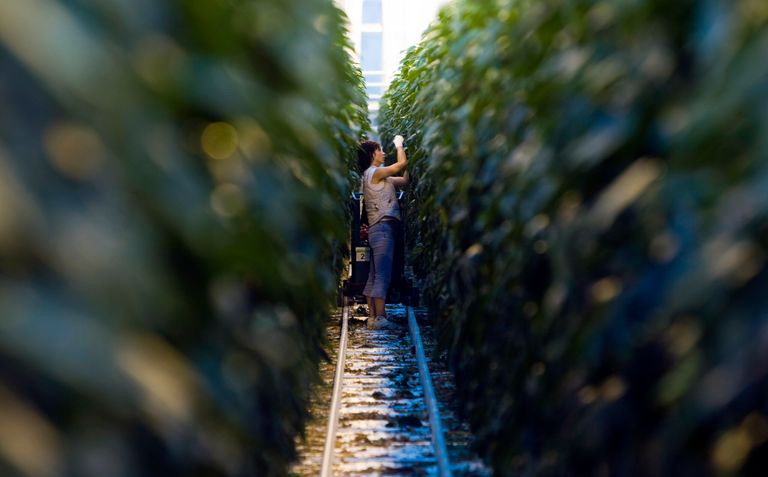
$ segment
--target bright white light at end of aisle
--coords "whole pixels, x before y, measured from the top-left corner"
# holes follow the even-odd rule
[[[406,0],[337,0],[337,4],[346,12],[350,22],[350,35],[357,56],[369,87],[372,103],[383,93],[397,70],[406,50],[419,42],[423,33],[432,21],[436,19],[439,9],[450,1],[446,0],[421,0],[417,2]]]

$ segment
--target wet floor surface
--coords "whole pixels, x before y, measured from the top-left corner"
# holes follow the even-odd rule
[[[354,309],[350,314],[349,339],[337,438],[334,471],[334,475],[437,475],[437,467],[432,446],[429,423],[410,336],[408,332],[405,307],[388,305],[388,315],[403,325],[397,329],[373,330],[355,316]],[[450,374],[439,360],[432,360],[434,345],[431,331],[423,320],[419,320],[429,367],[435,387],[454,475],[490,475],[470,450],[471,435],[466,425],[459,421],[453,411],[453,387]],[[299,442],[300,460],[292,470],[293,475],[314,476],[319,475],[338,348],[340,311],[328,328],[332,349],[328,350],[333,359],[333,363],[324,363],[321,368],[323,384],[314,388],[311,411],[312,419],[307,429],[306,439]],[[417,318],[424,316],[417,310]]]

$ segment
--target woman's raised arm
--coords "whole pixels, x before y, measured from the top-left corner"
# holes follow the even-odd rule
[[[403,144],[404,139],[401,135],[397,135],[393,141],[397,151],[397,162],[389,166],[377,168],[372,179],[374,183],[382,182],[381,181],[402,171],[407,165],[407,159]]]

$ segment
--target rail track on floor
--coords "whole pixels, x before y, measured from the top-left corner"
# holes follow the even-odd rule
[[[429,328],[420,317],[425,314],[407,306],[387,306],[390,317],[400,325],[394,329],[370,329],[351,306],[339,309],[338,321],[329,328],[329,336],[335,345],[335,362],[325,368],[325,395],[315,403],[319,416],[302,447],[303,461],[294,471],[294,475],[339,475],[441,475],[490,475],[469,448],[470,434],[466,425],[458,419],[448,403],[446,396],[452,389],[452,380],[447,370],[438,366],[433,354],[434,345]],[[427,326],[427,333],[421,332]]]

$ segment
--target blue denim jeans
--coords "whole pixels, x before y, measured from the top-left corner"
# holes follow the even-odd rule
[[[386,299],[388,288],[391,281],[395,247],[395,241],[400,223],[397,219],[378,223],[369,228],[369,243],[371,247],[372,257],[370,264],[369,274],[363,294],[369,297]]]

